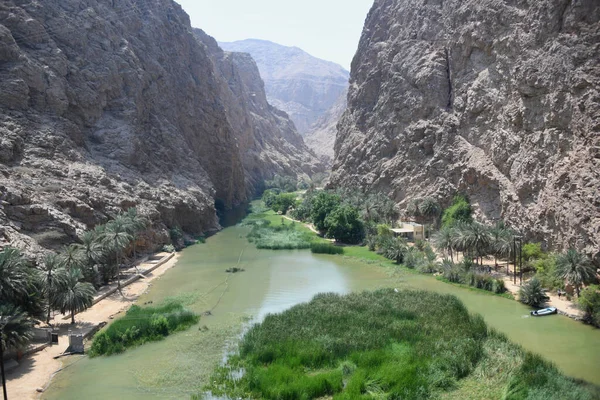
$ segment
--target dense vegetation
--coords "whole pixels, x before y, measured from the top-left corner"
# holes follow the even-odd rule
[[[140,345],[147,342],[160,340],[172,333],[186,329],[195,324],[199,321],[199,316],[185,309],[182,304],[178,302],[168,301],[156,307],[140,307],[135,305],[131,306],[124,316],[111,323],[107,329],[96,334],[89,352],[90,356],[110,355],[124,352],[128,348]]]
[[[262,249],[281,250],[304,249],[310,248],[311,242],[313,240],[312,235],[308,232],[297,229],[296,224],[292,221],[285,222],[283,217],[280,224],[272,224],[269,219],[260,219],[251,219],[246,222],[246,226],[251,226],[252,228],[247,237],[250,242],[255,244],[257,248]]]
[[[319,294],[309,303],[296,306],[281,314],[267,316],[261,324],[253,326],[243,338],[237,355],[230,358],[227,365],[218,369],[210,389],[215,394],[235,398],[302,399],[328,398],[339,399],[426,399],[454,393],[459,398],[554,399],[590,399],[594,396],[588,389],[561,375],[552,365],[510,343],[502,336],[488,329],[481,317],[469,315],[463,304],[456,297],[419,291],[380,290],[349,295]],[[245,371],[240,380],[231,372]],[[468,382],[468,393],[464,392],[464,382]],[[479,378],[483,372],[487,379]]]
[[[339,246],[334,245],[329,243],[311,243],[311,244],[310,248],[312,253],[319,254],[344,254],[344,248]]]
[[[77,243],[64,247],[60,253],[51,253],[38,263],[26,259],[17,249],[9,247],[0,251],[0,300],[2,316],[5,320],[20,321],[24,329],[13,329],[12,332],[23,332],[22,337],[5,338],[7,343],[24,344],[31,336],[31,327],[35,321],[50,321],[53,310],[71,314],[71,322],[75,323],[74,314],[84,310],[92,305],[95,289],[116,280],[120,287],[120,269],[124,262],[126,253],[130,253],[135,260],[137,254],[136,243],[139,236],[147,227],[149,222],[146,218],[138,214],[136,209],[132,208],[104,224],[98,225],[93,229],[82,233]]]
[[[579,305],[586,315],[584,317],[587,322],[596,326],[600,327],[600,285],[591,285],[582,291],[580,296],[578,300]]]

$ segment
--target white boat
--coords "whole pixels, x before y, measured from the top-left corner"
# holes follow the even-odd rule
[[[532,311],[529,313],[533,316],[543,316],[547,315],[556,314],[558,310],[557,309],[556,307],[550,307],[542,309],[536,311]]]

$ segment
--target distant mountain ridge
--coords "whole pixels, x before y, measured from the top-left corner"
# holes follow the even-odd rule
[[[286,112],[290,117],[300,133],[304,135],[310,131],[319,118],[323,116],[338,100],[341,94],[345,92],[348,86],[349,72],[339,65],[335,63],[317,58],[296,47],[283,46],[266,40],[247,39],[234,42],[220,42],[219,45],[226,51],[242,52],[249,53],[257,63],[261,76],[264,81],[268,100],[270,104]]]

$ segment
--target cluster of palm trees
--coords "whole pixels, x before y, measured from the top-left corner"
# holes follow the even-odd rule
[[[135,258],[137,237],[148,227],[148,220],[137,212],[136,208],[132,208],[108,222],[82,234],[79,243],[66,246],[60,254],[53,253],[46,255],[42,262],[36,264],[28,261],[18,249],[9,247],[0,251],[0,330],[3,349],[21,345],[31,337],[31,329],[34,320],[44,320],[49,324],[53,310],[71,314],[71,323],[75,322],[74,315],[88,308],[92,305],[96,289],[102,283],[106,284],[116,278],[120,290],[119,273],[125,250],[132,249]]]
[[[412,217],[416,222],[424,224],[427,228],[431,225],[435,225],[442,212],[442,209],[439,203],[432,197],[426,197],[414,199],[407,205],[406,214],[410,217]]]
[[[476,259],[481,265],[485,256],[493,255],[495,259],[502,258],[509,260],[514,256],[515,249],[514,240],[516,233],[499,223],[492,227],[474,222],[458,222],[450,227],[442,227],[433,237],[433,242],[437,249],[449,255],[452,261],[455,253],[462,252],[467,257]],[[581,287],[585,284],[596,280],[597,270],[586,255],[572,248],[556,257],[556,276],[574,287],[579,297]]]
[[[501,222],[491,227],[475,222],[466,222],[460,221],[451,226],[443,226],[437,233],[433,235],[433,243],[437,249],[444,252],[454,261],[454,256],[460,252],[471,258],[475,258],[478,263],[483,264],[483,258],[489,255],[493,255],[497,261],[498,258],[504,258],[509,259],[514,253],[514,242],[515,232],[507,228]]]
[[[364,194],[360,190],[348,189],[338,189],[336,193],[342,199],[342,203],[352,206],[358,211],[361,218],[364,222],[373,224],[382,223],[393,224],[398,217],[398,213],[395,207],[395,203],[387,196],[380,193]]]

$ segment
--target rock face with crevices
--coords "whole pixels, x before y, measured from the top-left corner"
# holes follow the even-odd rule
[[[121,210],[136,206],[153,220],[156,230],[148,240],[153,245],[167,241],[166,228],[178,226],[190,234],[219,229],[215,206],[227,208],[243,204],[258,187],[260,178],[281,171],[285,167],[273,167],[278,162],[294,166],[285,170],[291,174],[309,172],[316,163],[313,155],[296,154],[293,162],[273,144],[269,149],[270,161],[249,164],[247,151],[255,144],[244,142],[259,138],[242,131],[223,96],[224,78],[207,49],[193,33],[188,17],[178,4],[170,0],[49,0],[41,2],[7,0],[0,3],[0,248],[11,243],[32,254],[73,241],[82,230],[104,221]],[[287,133],[277,132],[282,147],[287,145]],[[297,153],[303,153],[302,143],[294,143]],[[263,148],[252,156],[266,157]],[[298,166],[299,159],[308,164]]]
[[[305,135],[317,121],[323,115],[335,104],[341,93],[345,91],[348,85],[348,72],[340,65],[314,57],[299,48],[280,45],[269,41],[254,39],[248,39],[234,42],[221,42],[220,45],[224,50],[249,53],[255,60],[265,83],[268,100],[274,106],[288,114],[301,134]]]
[[[600,35],[600,3],[595,0],[466,0],[376,0],[369,14],[352,67],[347,109],[339,125],[331,184],[335,186],[355,186],[361,189],[389,194],[402,208],[413,198],[432,194],[446,205],[457,191],[468,194],[480,219],[490,221],[500,217],[531,240],[546,241],[547,247],[559,249],[574,246],[600,258]]]
[[[206,48],[206,52],[214,63],[216,74],[221,84],[220,96],[227,110],[227,118],[236,133],[237,142],[246,173],[247,185],[256,191],[260,191],[265,180],[273,178],[274,174],[307,178],[315,173],[325,171],[325,166],[307,146],[287,114],[275,108],[268,103],[264,85],[257,66],[250,54],[246,53],[222,51],[215,39],[199,29],[194,29],[196,36]]]

